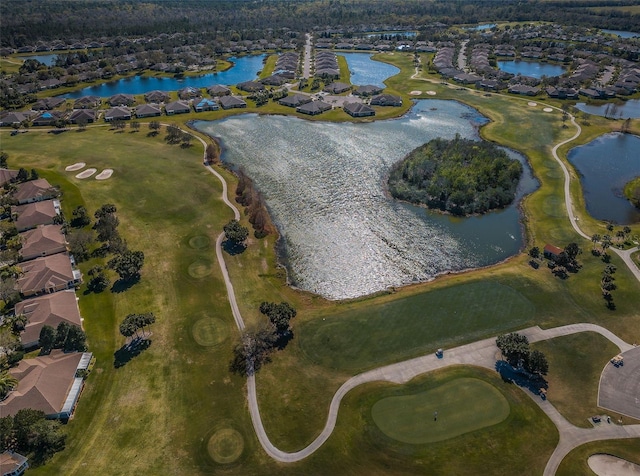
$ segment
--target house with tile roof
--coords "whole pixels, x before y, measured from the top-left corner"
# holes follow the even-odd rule
[[[39,225],[44,225],[53,224],[56,219],[60,214],[60,201],[55,200],[48,200],[12,207],[12,216],[15,216],[14,222],[19,233],[33,228]]]
[[[37,258],[51,255],[67,251],[67,242],[61,225],[41,225],[34,229],[21,233],[22,247],[19,252],[21,261],[26,261]]]
[[[46,179],[37,179],[18,184],[12,197],[21,205],[50,199],[57,196],[58,192],[51,185]]]
[[[66,253],[58,254],[35,259],[21,264],[23,274],[17,281],[17,288],[24,297],[52,293],[66,289],[70,289],[81,283],[82,276],[79,270],[74,270],[71,257]]]

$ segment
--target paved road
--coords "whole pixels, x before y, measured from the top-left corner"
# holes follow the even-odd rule
[[[304,50],[303,67],[303,77],[306,79],[310,78],[311,68],[311,58],[312,38],[311,34],[307,33],[306,36],[306,41]]]

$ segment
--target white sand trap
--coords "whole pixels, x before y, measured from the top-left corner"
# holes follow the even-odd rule
[[[547,107],[542,110],[545,112],[552,112],[553,110],[552,108],[548,107]]]
[[[86,163],[82,162],[78,162],[65,168],[65,171],[76,171],[81,169],[85,167],[86,165]]]
[[[421,91],[415,90],[414,90],[410,92],[410,95],[420,95],[421,93]]]
[[[427,91],[428,96],[429,95],[434,96],[436,95],[436,92],[434,91]]]
[[[528,102],[528,106],[534,107],[538,105],[537,104],[536,102]]]
[[[94,178],[97,180],[104,180],[108,179],[112,176],[113,172],[113,169],[105,169],[101,172]]]
[[[636,476],[640,475],[640,465],[635,464],[623,459],[611,455],[603,454],[596,454],[590,456],[588,459],[588,466],[599,476]]]
[[[93,168],[89,168],[78,174],[75,177],[79,179],[84,179],[90,177],[96,172],[97,172],[97,169]]]

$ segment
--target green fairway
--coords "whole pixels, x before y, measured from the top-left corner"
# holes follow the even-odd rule
[[[492,281],[481,281],[459,286],[433,291],[380,305],[360,308],[351,312],[341,313],[319,320],[307,322],[300,326],[299,344],[304,354],[312,361],[321,365],[341,370],[357,371],[384,363],[400,360],[463,340],[470,341],[506,330],[527,327],[534,315],[535,309],[532,303],[515,289]]]
[[[419,393],[402,396],[388,397],[380,400],[374,404],[371,411],[373,420],[380,430],[389,437],[402,442],[413,444],[431,443],[444,440],[500,423],[508,417],[510,409],[507,400],[494,386],[481,380],[468,378],[454,380],[434,389]]]

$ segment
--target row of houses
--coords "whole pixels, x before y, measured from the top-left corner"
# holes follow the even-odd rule
[[[19,338],[25,350],[38,348],[41,329],[46,325],[56,328],[61,322],[82,328],[82,321],[74,288],[82,282],[82,276],[68,250],[68,244],[62,227],[59,223],[60,203],[55,197],[58,192],[43,178],[16,184],[13,199],[18,203],[11,211],[11,217],[18,231],[22,246],[19,252],[19,267],[21,271],[16,283],[16,288],[24,299],[15,305],[14,312],[16,316],[23,316],[27,319]],[[16,414],[21,409],[30,408],[43,411],[48,418],[67,420],[72,416],[83,386],[83,371],[87,371],[93,355],[88,352],[65,353],[60,350],[53,350],[50,354],[22,360],[8,372],[18,380],[18,384],[0,404],[0,412],[3,416]],[[0,176],[3,181],[10,181],[17,175],[17,171],[3,170]]]

